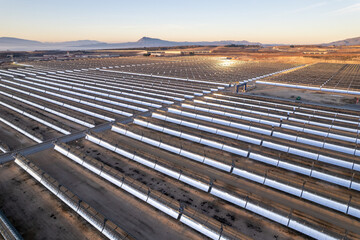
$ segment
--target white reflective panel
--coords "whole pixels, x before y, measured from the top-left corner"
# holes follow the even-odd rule
[[[194,128],[196,129],[198,126],[198,124],[193,123],[185,121],[182,121],[181,124],[182,125],[187,127]]]
[[[289,219],[286,217],[263,208],[252,203],[248,202],[246,206],[246,209],[272,220],[279,223],[283,225],[287,225]]]
[[[55,150],[66,156],[68,155],[68,151],[59,146],[55,144],[54,149]]]
[[[353,154],[355,153],[355,149],[350,148],[346,147],[343,147],[338,145],[327,143],[325,143],[324,146],[324,148],[329,149],[335,151],[341,152],[349,154]]]
[[[232,203],[236,205],[244,208],[246,203],[246,201],[237,197],[234,196],[226,192],[224,192],[213,187],[210,193],[220,198]]]
[[[318,160],[320,161],[334,165],[340,166],[345,168],[352,169],[353,163],[338,159],[322,155],[319,155],[319,156]]]
[[[250,127],[250,128],[249,130],[253,132],[255,132],[266,135],[270,135],[271,134],[271,130],[268,130],[256,127]]]
[[[164,133],[166,133],[170,135],[177,136],[175,137],[180,137],[181,133],[181,132],[175,130],[169,129],[164,129]]]
[[[331,182],[345,187],[349,187],[350,185],[350,181],[339,177],[337,177],[314,170],[311,175],[312,177],[324,180],[328,182]]]
[[[143,165],[147,166],[151,168],[154,168],[155,167],[155,163],[152,162],[141,157],[134,155],[133,155],[134,157],[132,159],[137,162]]]
[[[142,121],[142,126],[147,127],[153,129],[157,131],[164,132],[164,131],[168,131],[171,129],[164,129],[163,127],[149,123],[145,122]],[[138,124],[137,121],[136,124]]]
[[[233,169],[233,174],[237,175],[242,177],[253,181],[256,182],[263,184],[264,180],[264,177],[256,174],[254,174],[244,170],[236,168]]]
[[[162,143],[158,146],[161,148],[174,153],[177,154],[179,154],[180,150],[179,148],[175,147],[172,146],[167,144]]]
[[[259,139],[254,138],[246,136],[243,136],[239,134],[237,139],[241,141],[248,142],[254,144],[259,145],[261,144],[261,140]]]
[[[357,171],[360,171],[360,164],[354,164],[354,165],[353,169]]]
[[[165,117],[161,120],[165,120],[169,122],[177,124],[181,124],[182,121],[178,119],[167,117]]]
[[[346,213],[347,208],[347,204],[340,203],[317,195],[306,191],[303,191],[302,198],[307,199],[311,201],[315,202],[321,205],[326,206],[330,208],[334,209],[341,212]]]
[[[208,121],[211,122],[212,120],[212,118],[207,116],[199,115],[197,115],[196,118],[204,121]]]
[[[300,122],[304,123],[308,123],[309,121],[308,120],[304,120],[291,117],[289,117],[289,120],[292,121]]]
[[[276,127],[280,126],[280,123],[276,122],[274,122],[266,120],[260,120],[259,122],[263,124],[274,126],[278,126]]]
[[[310,169],[299,166],[289,163],[281,161],[280,161],[278,165],[279,167],[293,171],[299,173],[309,176],[311,171]]]
[[[283,145],[277,144],[270,142],[267,141],[263,141],[263,142],[262,146],[278,150],[285,152],[287,152],[289,148],[289,147]]]
[[[250,128],[250,126],[243,124],[236,123],[234,122],[230,122],[230,125],[228,126],[233,127],[240,129],[247,130],[251,129]],[[229,124],[225,124],[223,125],[227,125]]]
[[[182,175],[181,175],[180,179],[178,179],[186,183],[203,191],[207,192],[209,188],[209,185],[205,184],[201,182],[186,176]]]
[[[138,125],[146,127],[150,124],[149,123],[138,119],[134,119],[133,122]]]
[[[204,131],[209,132],[215,134],[217,134],[217,129],[215,128],[209,127],[202,125],[198,125],[198,129]],[[236,139],[236,134],[234,134],[235,136]]]
[[[182,115],[182,111],[174,108],[168,108],[168,112],[174,113],[177,114]]]
[[[318,154],[309,152],[304,150],[296,149],[298,148],[294,148],[290,147],[288,152],[292,154],[308,158],[316,160],[318,158]]]
[[[222,150],[232,153],[245,157],[248,155],[248,151],[239,149],[237,148],[225,145],[224,144]]]
[[[0,117],[0,121],[14,129],[24,135],[38,143],[42,143],[42,140],[36,137],[24,130],[18,127],[6,120]]]
[[[160,142],[146,137],[143,137],[142,140],[144,142],[151,145],[158,147],[160,144]]]
[[[147,203],[160,210],[161,211],[174,218],[177,219],[179,213],[172,209],[151,198],[150,196],[147,201]]]
[[[204,163],[205,164],[209,165],[218,169],[224,170],[225,171],[230,172],[231,168],[231,166],[226,164],[224,164],[220,162],[213,160],[209,158],[205,158]]]
[[[196,114],[188,112],[182,112],[181,116],[182,115],[188,117],[196,118]]]
[[[357,142],[356,139],[357,138],[351,137],[350,137],[342,135],[331,133],[330,134],[329,132],[328,137],[341,140],[351,142],[355,142],[353,143]]]
[[[86,168],[98,175],[99,175],[101,171],[97,168],[92,165],[87,163],[87,162],[84,161],[82,165]]]
[[[86,135],[85,139],[97,144],[100,144],[100,139],[94,137],[90,135]]]
[[[194,136],[189,134],[183,133],[181,133],[180,137],[191,141],[199,143],[201,140],[201,138],[197,137]]]
[[[203,234],[211,239],[218,240],[219,238],[219,234],[214,232],[206,227],[195,221],[189,217],[185,216],[187,215],[182,215],[180,219],[181,222],[190,227]]]
[[[350,206],[348,212],[348,214],[358,218],[360,218],[360,209],[355,208]]]
[[[119,187],[121,187],[121,182],[117,179],[114,177],[110,175],[105,172],[101,172],[100,176],[107,180],[108,181]]]
[[[223,146],[223,144],[213,141],[205,139],[202,138],[200,142],[200,143],[214,148],[221,149]]]
[[[126,133],[126,130],[122,128],[120,128],[116,126],[112,126],[111,130],[119,133],[123,135],[127,134]]]
[[[134,139],[141,141],[142,140],[142,136],[131,132],[129,131],[127,131],[126,133],[126,137],[127,136]]]
[[[352,182],[351,185],[351,189],[353,189],[359,191],[360,191],[360,183],[354,182]]]
[[[204,161],[204,157],[196,154],[194,154],[188,151],[182,150],[181,149],[180,155],[194,160],[199,162],[203,162]]]
[[[180,177],[180,174],[176,172],[162,166],[158,165],[157,166],[156,164],[155,169],[158,171],[164,174],[174,178],[177,179]]]
[[[116,147],[104,141],[101,141],[101,146],[102,146],[112,151],[115,151],[116,149]]]
[[[286,134],[279,132],[274,131],[272,136],[280,138],[289,140],[294,141],[296,141],[297,136],[292,135],[288,134]]]
[[[147,197],[147,195],[146,195],[141,192],[140,192],[126,184],[124,184],[122,185],[122,189],[123,189],[131,194],[144,201],[146,201]]]
[[[218,130],[217,133],[219,135],[224,136],[230,138],[237,139],[238,135],[237,134],[222,130]]]
[[[285,192],[296,196],[300,197],[301,193],[301,189],[296,188],[270,179],[266,179],[264,184],[266,185],[274,188]]]
[[[277,166],[276,165],[278,164],[278,160],[268,157],[258,154],[252,153],[250,153],[249,158],[252,159],[262,162],[273,165]]]
[[[301,137],[298,137],[297,140],[297,142],[303,143],[309,145],[315,146],[317,147],[321,147],[323,146],[323,142],[318,141],[305,138]]]
[[[333,125],[332,128],[333,128],[346,131],[357,133],[360,132],[356,129],[353,129],[339,126]]]

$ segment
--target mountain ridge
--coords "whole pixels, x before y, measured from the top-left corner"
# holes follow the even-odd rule
[[[356,37],[354,38],[349,38],[342,40],[332,42],[324,44],[322,45],[329,46],[347,46],[356,45],[360,45],[360,37]]]
[[[232,40],[210,41],[199,41],[195,42],[191,41],[171,41],[148,37],[145,36],[134,42],[110,43],[93,40],[79,40],[75,41],[53,42],[43,42],[31,40],[9,37],[0,37],[0,51],[7,51],[5,50],[17,51],[50,50],[84,50],[107,49],[136,48],[155,47],[159,47],[196,46],[219,46],[235,44],[236,45],[257,45],[264,46],[287,45],[285,44],[263,44],[259,42],[251,42],[244,40],[240,41]],[[324,46],[341,46],[360,45],[360,37],[356,37],[333,42],[320,44]]]
[[[0,37],[0,50],[4,51],[7,50],[20,51],[43,50],[74,50],[97,49],[103,49],[126,48],[133,48],[156,47],[174,47],[178,46],[199,45],[205,46],[214,45],[227,45],[231,44],[242,45],[263,45],[258,42],[250,42],[245,40],[239,41],[230,40],[214,41],[208,41],[192,42],[188,41],[180,42],[163,40],[158,38],[143,37],[135,42],[109,43],[92,40],[80,40],[76,41],[56,42],[43,42],[24,39],[7,37]]]

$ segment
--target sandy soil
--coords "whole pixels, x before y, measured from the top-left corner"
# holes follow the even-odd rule
[[[255,89],[249,91],[248,93],[253,95],[268,96],[277,97],[285,99],[294,100],[299,96],[301,97],[301,101],[316,103],[338,105],[351,105],[356,103],[356,98],[353,96],[334,93],[327,93],[302,89],[289,88],[283,87],[276,87],[268,85],[262,84],[257,84]],[[360,110],[360,104],[359,107]]]
[[[64,204],[44,187],[14,163],[12,162],[0,167],[0,209],[4,212],[6,216],[13,225],[25,239],[102,239],[106,239],[104,236]]]

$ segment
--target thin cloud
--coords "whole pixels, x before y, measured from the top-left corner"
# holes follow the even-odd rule
[[[290,12],[295,13],[296,13],[305,11],[316,8],[323,6],[327,4],[327,2],[319,2],[321,3],[316,3],[302,8],[296,9]]]
[[[331,15],[342,15],[356,12],[360,12],[360,3],[356,3],[358,4],[354,4],[337,10],[330,12]]]

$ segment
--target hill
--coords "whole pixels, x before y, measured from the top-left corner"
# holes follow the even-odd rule
[[[345,46],[360,45],[360,37],[355,37],[357,38],[351,38],[343,40],[333,42],[325,44],[322,45],[329,46],[333,46],[331,45],[340,46]]]
[[[256,42],[227,40],[225,41],[217,41],[183,42],[169,41],[156,38],[144,37],[135,42],[115,43],[110,43],[102,42],[91,40],[85,40],[62,42],[42,42],[23,39],[6,37],[2,37],[0,40],[0,51],[12,50],[13,51],[21,51],[44,50],[68,50],[101,49],[131,48],[158,47],[160,47],[191,46],[189,45],[196,46],[218,46],[234,44],[237,45],[261,45],[261,43]]]

